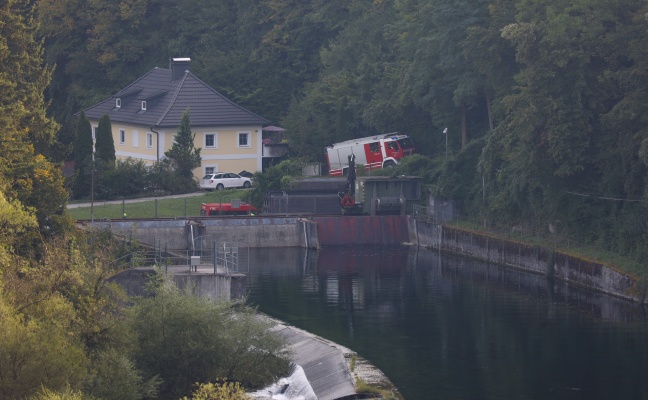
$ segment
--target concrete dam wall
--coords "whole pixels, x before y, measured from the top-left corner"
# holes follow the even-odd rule
[[[600,262],[583,258],[557,250],[492,236],[485,233],[430,223],[410,218],[408,222],[412,241],[418,245],[446,252],[543,275],[578,286],[594,290],[645,305],[647,288],[638,278]]]
[[[298,247],[317,249],[323,246],[352,245],[390,245],[408,242],[417,245],[534,273],[639,303],[645,303],[647,289],[645,284],[637,278],[598,261],[586,259],[557,250],[501,238],[484,233],[422,221],[410,216],[311,216],[307,218],[282,217],[205,218],[149,221],[128,220],[95,222],[95,228],[109,229],[116,233],[150,245],[163,242],[170,249],[193,249],[197,239],[201,238],[216,242],[233,242],[245,247],[267,248]]]
[[[235,243],[248,247],[318,247],[317,238],[310,221],[292,217],[249,217],[229,218],[195,218],[167,220],[120,220],[95,222],[93,226],[98,229],[107,229],[118,235],[153,246],[159,243],[169,249],[176,249],[191,250],[196,240],[204,238],[209,241]]]
[[[177,249],[190,250],[195,248],[196,241],[200,239],[222,243],[237,243],[244,247],[262,248],[277,247],[291,247],[318,248],[325,246],[352,244],[360,245],[385,244],[400,244],[409,240],[408,226],[404,216],[313,216],[308,218],[282,217],[205,218],[143,221],[139,220],[120,220],[95,222],[94,227],[98,229],[108,229],[114,233],[152,246],[160,244],[169,249]]]

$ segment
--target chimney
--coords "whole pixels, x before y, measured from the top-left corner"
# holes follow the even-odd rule
[[[184,75],[185,71],[188,71],[189,64],[191,60],[190,58],[170,58],[170,67],[172,74],[172,81],[178,80]]]

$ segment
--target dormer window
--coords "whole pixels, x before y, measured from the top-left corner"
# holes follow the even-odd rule
[[[116,98],[115,103],[116,108],[120,108],[121,106],[121,98]]]
[[[147,107],[147,102],[145,101],[141,101],[141,111],[146,111]]]

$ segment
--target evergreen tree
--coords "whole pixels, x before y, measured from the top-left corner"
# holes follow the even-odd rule
[[[42,56],[43,52],[42,43],[34,39],[38,26],[33,18],[29,0],[11,0],[0,3],[0,95],[0,125],[3,129],[0,144],[0,187],[9,201],[17,201],[23,206],[32,207],[38,214],[39,228],[42,234],[56,234],[51,224],[52,219],[63,220],[68,194],[62,188],[62,171],[43,156],[51,150],[54,143],[58,124],[46,115],[46,103],[44,99],[44,92],[50,81],[52,70],[43,65]],[[54,190],[50,193],[42,190],[45,186]],[[47,209],[37,209],[42,204],[47,204]]]
[[[95,155],[97,160],[101,160],[108,165],[113,164],[116,159],[114,141],[112,134],[112,128],[109,116],[106,114],[100,119],[96,139],[96,151]]]
[[[92,166],[92,155],[93,149],[92,132],[92,128],[90,123],[86,116],[84,111],[82,111],[79,118],[76,131],[76,138],[74,144],[75,177],[74,192],[75,197],[85,196],[90,193]]]
[[[183,114],[180,127],[178,131],[174,136],[174,142],[172,148],[164,153],[173,166],[177,174],[184,179],[193,179],[193,170],[201,165],[200,148],[195,148],[194,143],[194,135],[191,130],[190,123],[190,112],[188,108]]]

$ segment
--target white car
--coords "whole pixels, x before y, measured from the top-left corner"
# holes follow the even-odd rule
[[[203,177],[200,182],[200,188],[207,190],[222,190],[226,188],[250,188],[252,184],[251,178],[243,177],[235,173],[228,173],[218,173],[208,174]]]

